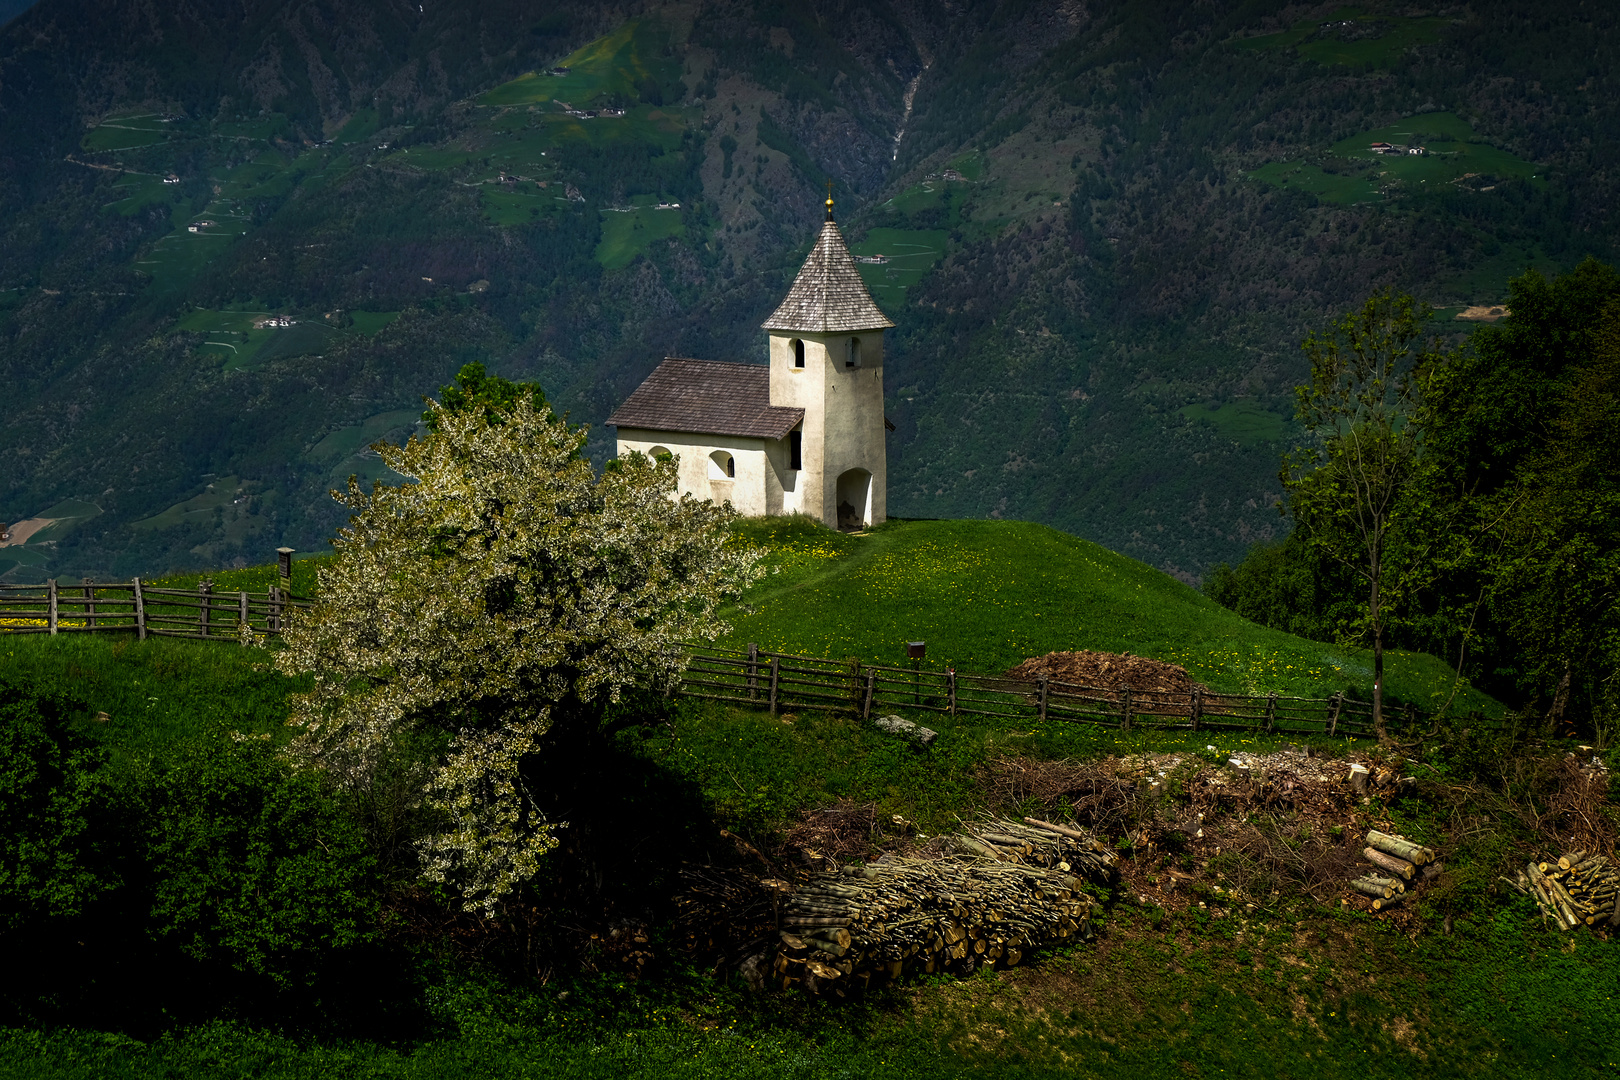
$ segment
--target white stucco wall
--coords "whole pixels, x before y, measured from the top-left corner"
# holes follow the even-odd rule
[[[815,515],[831,527],[838,528],[838,479],[851,469],[862,469],[871,474],[870,495],[865,506],[856,507],[870,526],[886,521],[886,435],[883,406],[883,332],[873,331],[854,334],[812,335],[770,334],[771,404],[804,408],[802,492],[794,508]],[[846,367],[847,344],[851,337],[860,340],[860,360],[855,368]],[[805,342],[805,368],[795,368],[794,339]]]
[[[635,450],[650,455],[661,447],[678,458],[678,493],[719,502],[729,502],[741,515],[754,516],[791,512],[798,507],[785,505],[784,488],[790,486],[796,491],[798,484],[791,474],[784,483],[787,461],[786,441],[743,438],[727,439],[719,436],[622,428],[618,430],[617,453],[622,457]],[[718,452],[729,454],[735,461],[735,478],[723,478],[711,457]]]

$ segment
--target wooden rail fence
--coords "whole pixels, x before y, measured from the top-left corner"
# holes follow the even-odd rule
[[[680,692],[683,696],[764,706],[774,713],[787,708],[814,708],[851,713],[868,720],[874,713],[902,710],[1042,722],[1052,720],[1097,724],[1127,730],[1138,727],[1220,731],[1368,736],[1372,735],[1372,705],[1337,694],[1328,698],[1223,694],[1198,690],[1187,693],[1109,690],[1046,679],[1030,682],[1001,677],[920,670],[761,652],[752,644],[746,652],[695,647]]]
[[[1001,677],[913,669],[763,652],[751,644],[746,652],[695,646],[679,692],[682,696],[767,707],[773,714],[785,708],[817,708],[871,717],[876,712],[899,709],[1012,720],[1083,722],[1129,730],[1134,727],[1365,736],[1372,735],[1372,705],[1338,694],[1328,698],[1223,694],[1198,690],[1182,693],[1103,689],[1046,679],[1030,682]],[[206,581],[193,590],[151,587],[138,578],[126,583],[0,585],[0,633],[51,634],[113,632],[219,640],[240,640],[243,623],[259,634],[279,635],[288,612],[312,605],[277,586],[263,593],[218,591]]]
[[[259,634],[279,634],[288,612],[311,604],[274,585],[265,592],[217,591],[211,583],[203,582],[194,590],[151,587],[137,578],[125,583],[86,583],[68,586],[52,581],[44,585],[0,584],[0,633],[35,633],[54,634],[134,631],[141,640],[151,635],[223,640],[238,640],[243,623]]]

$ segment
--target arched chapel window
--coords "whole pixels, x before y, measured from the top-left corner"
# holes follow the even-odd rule
[[[794,339],[792,343],[794,354],[794,368],[805,368],[805,346],[802,339]]]
[[[853,337],[848,341],[846,360],[846,367],[851,368],[858,367],[860,351],[860,343],[858,338]]]

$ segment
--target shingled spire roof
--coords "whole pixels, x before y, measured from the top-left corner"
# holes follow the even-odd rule
[[[766,330],[807,333],[837,333],[885,329],[895,325],[876,305],[865,285],[838,227],[831,217],[830,198],[828,216],[820,236],[784,301],[763,326]]]

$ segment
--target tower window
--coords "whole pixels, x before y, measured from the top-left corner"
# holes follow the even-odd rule
[[[794,355],[794,368],[805,368],[805,346],[802,339],[794,339],[792,343]]]
[[[802,431],[795,430],[789,433],[789,470],[802,470]]]
[[[735,478],[735,458],[728,455],[725,462],[725,470],[728,478]]]
[[[859,362],[860,350],[860,343],[858,338],[853,337],[848,341],[845,368],[853,368],[857,366]]]

